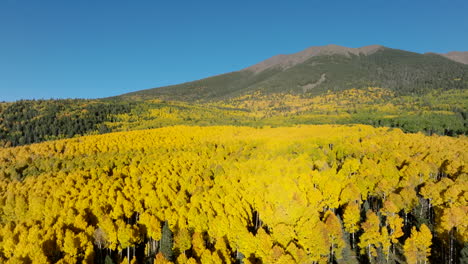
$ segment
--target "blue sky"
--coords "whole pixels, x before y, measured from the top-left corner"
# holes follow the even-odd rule
[[[222,1],[191,1],[69,0],[0,0],[0,101],[38,98],[99,98],[149,88],[175,84],[242,69],[274,55],[297,52],[311,46],[333,44],[354,47],[376,44],[418,52],[429,52],[468,51],[468,0],[386,1],[382,0],[280,1]]]

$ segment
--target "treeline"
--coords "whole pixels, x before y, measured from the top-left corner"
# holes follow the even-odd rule
[[[257,122],[263,125],[276,125],[274,126],[305,124],[366,124],[378,127],[394,127],[410,133],[423,132],[428,135],[436,134],[452,136],[468,134],[468,110],[466,106],[468,102],[468,90],[434,90],[421,96],[416,95],[408,96],[399,96],[393,91],[376,87],[369,87],[364,89],[350,89],[343,91],[331,92],[318,96],[309,97],[282,93],[274,94],[253,93],[232,99],[218,104],[240,109],[245,109],[257,114]]]
[[[103,133],[110,132],[104,122],[110,122],[115,121],[115,115],[129,112],[131,110],[133,103],[125,102],[107,102],[95,100],[23,100],[12,103],[5,103],[0,110],[0,144],[8,146],[14,146],[34,143],[52,139],[69,138],[78,135],[84,135],[92,132]]]
[[[400,130],[365,126],[328,126],[279,128],[215,127],[191,127],[183,126],[82,137],[0,150],[0,262],[7,263],[318,263],[465,263],[468,238],[468,177],[466,166],[468,142],[465,137],[455,138],[417,134],[404,134]]]
[[[365,124],[381,127],[393,127],[400,128],[406,132],[423,132],[428,135],[435,134],[453,136],[467,134],[468,130],[467,116],[468,90],[435,90],[420,96],[397,96],[395,92],[383,88],[370,87],[363,89],[350,89],[343,91],[329,92],[322,95],[310,97],[305,95],[300,96],[286,93],[270,94],[258,93],[246,94],[229,100],[206,103],[192,103],[156,100],[138,101],[112,100],[54,100],[22,101],[0,104],[0,146],[16,146],[40,142],[53,139],[70,138],[78,135],[99,134],[110,132],[163,127],[177,125],[195,125],[199,126],[226,125],[259,127],[266,126],[288,126],[302,124]]]

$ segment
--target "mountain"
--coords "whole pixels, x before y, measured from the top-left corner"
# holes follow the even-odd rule
[[[360,48],[349,48],[341,46],[335,45],[328,45],[326,46],[319,46],[311,47],[303,51],[294,54],[286,55],[278,55],[254,65],[245,69],[248,71],[261,72],[267,69],[275,67],[276,68],[281,68],[284,70],[290,68],[294,66],[302,63],[313,57],[321,56],[334,55],[342,55],[348,57],[351,55],[369,55],[374,53],[384,48],[383,46],[377,45],[373,45]]]
[[[453,135],[468,134],[468,65],[456,62],[438,54],[421,54],[388,48],[376,45],[359,48],[351,48],[329,45],[322,47],[312,47],[301,52],[288,55],[279,55],[242,70],[183,84],[139,91],[112,98],[89,100],[46,100],[20,101],[12,103],[0,103],[0,146],[14,146],[83,135],[180,125],[204,125],[279,126],[303,124],[369,124],[375,126],[398,127],[407,132],[423,132],[429,134]]]
[[[450,59],[454,61],[459,62],[464,64],[468,64],[468,52],[464,52],[455,51],[444,54],[440,54],[440,55]]]
[[[468,169],[465,164],[468,159],[468,97],[466,65],[437,54],[419,54],[377,46],[354,49],[331,45],[311,48],[296,54],[278,56],[240,71],[175,86],[137,92],[119,97],[102,99],[27,100],[0,103],[0,263],[404,263],[465,263],[468,239]]]
[[[265,94],[278,93],[287,93],[308,96],[320,95],[329,91],[339,91],[354,88],[365,88],[371,86],[375,86],[392,90],[400,94],[423,94],[434,89],[465,89],[468,85],[468,65],[460,63],[464,61],[466,53],[431,54],[422,54],[375,45],[358,48],[349,48],[336,45],[312,47],[298,53],[287,55],[278,55],[242,70],[215,76],[182,84],[144,90],[121,95],[120,98],[144,99],[157,98],[171,100],[194,101],[209,101],[227,99],[259,91]]]

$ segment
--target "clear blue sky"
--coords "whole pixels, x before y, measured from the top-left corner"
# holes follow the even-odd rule
[[[376,44],[418,52],[446,52],[454,50],[468,51],[468,0],[427,0],[423,1],[393,0],[272,1],[225,1],[221,0],[207,1],[155,0],[151,1],[111,0],[0,0],[0,101],[37,98],[94,98],[110,96],[143,89],[179,83],[242,69],[277,54],[297,52],[311,46],[333,44],[354,47]]]

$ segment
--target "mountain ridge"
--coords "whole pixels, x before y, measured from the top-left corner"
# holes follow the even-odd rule
[[[464,64],[468,64],[468,51],[462,52],[464,51],[453,51],[443,54],[438,54],[440,55],[450,59],[454,61],[459,62]]]
[[[351,54],[356,55],[362,54],[369,55],[386,47],[379,45],[371,45],[358,48],[350,48],[343,46],[332,44],[324,46],[313,46],[299,52],[291,54],[279,54],[261,62],[251,66],[242,70],[251,71],[257,73],[263,71],[272,67],[280,67],[286,69],[296,65],[302,63],[311,58],[316,56],[327,55],[336,55],[336,54],[348,56]]]
[[[433,53],[422,54],[378,46],[370,46],[354,49],[333,45],[324,47],[313,47],[291,55],[284,55],[283,59],[258,72],[246,69],[172,86],[142,90],[114,97],[90,100],[24,101],[0,104],[0,145],[19,145],[92,133],[103,133],[125,129],[153,128],[177,124],[203,124],[268,125],[334,123],[360,123],[401,128],[408,132],[424,131],[429,134],[435,133],[447,135],[467,134],[468,65],[456,62],[444,56]]]
[[[299,52],[287,55],[278,55],[246,68],[236,71],[180,84],[137,91],[121,95],[116,97],[136,100],[153,98],[167,100],[189,101],[187,102],[222,100],[233,98],[255,92],[270,93],[289,93],[310,96],[322,94],[328,91],[336,91],[354,88],[378,87],[385,88],[404,94],[424,93],[433,89],[464,89],[468,87],[468,65],[455,61],[453,54],[449,57],[434,53],[423,54],[390,48],[379,45],[373,45],[356,48],[351,48],[335,45],[311,47]]]

